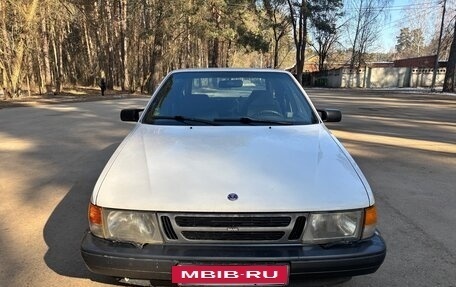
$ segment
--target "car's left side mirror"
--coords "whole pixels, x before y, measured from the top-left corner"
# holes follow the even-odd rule
[[[122,121],[136,122],[139,120],[140,114],[144,109],[123,109],[122,111],[121,109],[120,117]]]
[[[317,111],[319,112],[321,119],[325,122],[340,122],[342,118],[342,114],[340,110],[334,109],[318,109]]]

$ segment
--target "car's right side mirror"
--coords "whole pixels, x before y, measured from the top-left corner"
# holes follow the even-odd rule
[[[340,110],[334,109],[318,109],[317,111],[319,112],[321,119],[325,122],[340,122],[342,118],[342,114]]]

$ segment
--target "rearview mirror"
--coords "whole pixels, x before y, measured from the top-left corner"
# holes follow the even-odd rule
[[[325,122],[340,122],[342,118],[342,113],[339,111],[341,110],[333,109],[318,109],[317,111],[319,112],[321,119]]]
[[[224,81],[220,81],[218,85],[220,89],[221,88],[238,88],[243,86],[243,81],[241,80],[222,80]]]
[[[136,122],[139,120],[140,114],[144,109],[123,109],[122,111],[121,109],[120,117],[122,121]]]

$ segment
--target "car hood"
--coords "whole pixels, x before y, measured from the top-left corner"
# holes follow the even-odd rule
[[[196,212],[292,212],[338,210],[360,208],[369,206],[370,189],[353,160],[323,124],[298,126],[168,126],[139,124],[122,143],[109,161],[96,184],[92,200],[96,204],[103,207],[140,210]],[[227,196],[232,193],[238,194],[238,199],[234,201],[228,200]]]

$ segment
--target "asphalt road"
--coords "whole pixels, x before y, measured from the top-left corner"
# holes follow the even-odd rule
[[[318,107],[340,108],[344,114],[342,122],[328,125],[349,150],[364,172],[375,193],[380,219],[379,226],[388,246],[387,258],[376,274],[354,278],[341,286],[456,286],[456,96],[412,94],[384,91],[310,89],[308,93]],[[84,231],[87,227],[86,211],[92,188],[101,170],[116,147],[133,126],[119,121],[120,108],[144,106],[147,99],[123,99],[105,101],[0,109],[0,286],[107,286],[115,282],[104,277],[96,276],[87,271],[79,254],[79,244]]]

